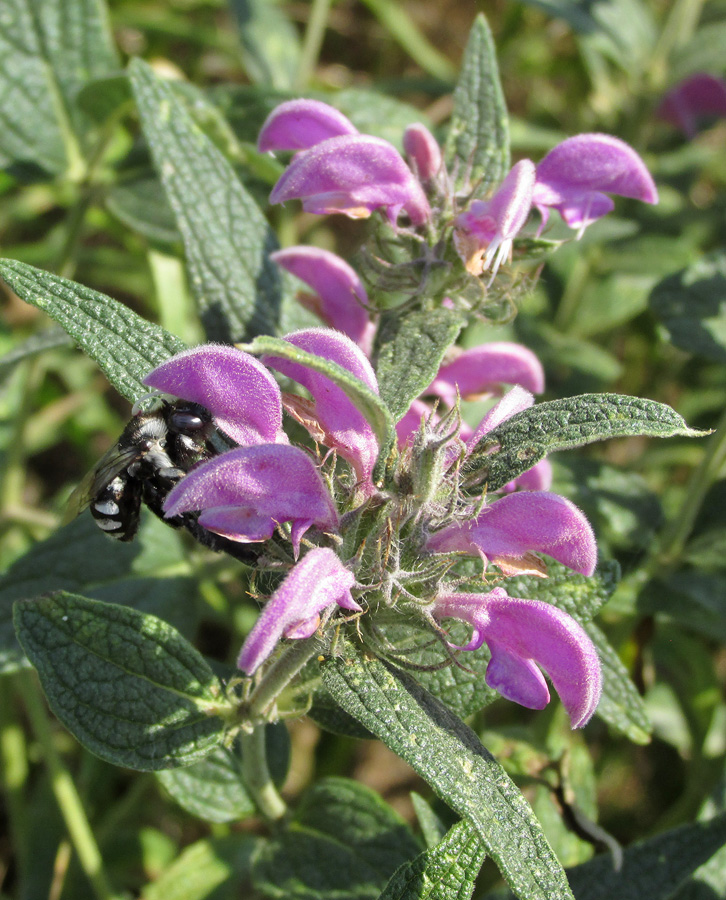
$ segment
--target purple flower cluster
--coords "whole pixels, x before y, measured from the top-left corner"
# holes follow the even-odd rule
[[[437,142],[422,124],[410,126],[402,139],[410,167],[391,143],[360,133],[342,113],[322,101],[294,100],[281,104],[270,114],[261,131],[258,146],[263,151],[298,150],[269,197],[273,204],[301,198],[304,210],[314,213],[343,213],[354,218],[368,217],[375,209],[382,209],[394,227],[402,211],[414,227],[430,225],[433,217],[431,198],[447,190],[448,182]],[[554,208],[580,236],[587,227],[615,207],[609,193],[653,203],[658,201],[656,186],[639,155],[622,140],[603,134],[580,134],[557,145],[537,165],[526,159],[517,163],[488,200],[473,199],[453,222],[453,242],[468,272],[476,276],[491,269],[493,278],[502,263],[512,256],[513,243],[527,221],[532,207],[541,213],[540,233]]]
[[[195,511],[203,527],[237,542],[265,542],[277,532],[290,546],[295,563],[267,603],[241,651],[238,665],[251,675],[271,656],[281,639],[309,638],[336,607],[371,616],[385,601],[384,592],[359,578],[357,552],[344,559],[339,554],[345,534],[342,512],[361,507],[379,492],[371,478],[379,446],[370,425],[341,389],[323,375],[292,361],[271,356],[262,362],[231,346],[204,345],[170,358],[146,377],[146,385],[181,398],[204,404],[212,413],[218,428],[240,445],[194,468],[170,493],[164,506],[167,517]],[[593,714],[600,694],[600,670],[596,650],[580,626],[564,612],[541,602],[508,597],[500,587],[483,594],[461,594],[442,582],[432,596],[420,597],[409,609],[441,631],[443,620],[455,618],[473,625],[473,636],[464,649],[474,649],[486,641],[492,654],[485,678],[506,697],[539,709],[550,699],[539,665],[545,668],[577,728]],[[596,560],[595,538],[583,513],[565,499],[542,489],[489,497],[444,525],[424,515],[417,552],[423,560],[459,554],[480,557],[485,567],[495,563],[504,574],[545,573],[544,562],[535,554],[544,553],[581,573],[592,574]],[[376,375],[363,351],[347,336],[329,329],[310,329],[287,335],[289,343],[339,364],[377,393]],[[281,427],[283,405],[308,429],[314,440],[334,450],[348,464],[351,478],[333,484],[321,475],[321,458],[289,442]],[[503,397],[468,441],[466,453],[497,423],[533,400],[521,386]],[[310,398],[282,394],[267,365],[307,388]],[[499,372],[511,379],[517,356],[499,347],[492,357]],[[447,365],[439,376],[443,393],[453,376]],[[453,453],[446,461],[445,472],[453,468]],[[525,365],[523,380],[533,377]],[[492,388],[491,375],[483,380]]]

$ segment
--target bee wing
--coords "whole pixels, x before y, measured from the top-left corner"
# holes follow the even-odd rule
[[[71,494],[61,524],[67,524],[88,507],[96,496],[112,481],[114,477],[123,471],[139,457],[139,449],[134,445],[122,446],[117,443],[108,450],[93,469],[88,472]]]

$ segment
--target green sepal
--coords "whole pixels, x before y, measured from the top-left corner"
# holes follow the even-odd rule
[[[508,172],[510,163],[508,113],[500,81],[495,48],[491,32],[483,14],[479,14],[473,24],[464,55],[460,76],[454,94],[454,107],[449,131],[444,149],[444,158],[449,173],[453,176],[457,190],[465,194],[474,189],[476,196],[484,196],[492,186],[498,184]]]
[[[62,591],[34,599],[17,601],[14,607],[14,622],[19,640],[27,656],[37,670],[49,704],[62,723],[91,752],[113,764],[144,771],[188,765],[208,755],[225,737],[225,722],[221,715],[231,715],[232,708],[222,685],[202,656],[167,622],[128,607],[105,603]]]
[[[350,648],[346,658],[327,658],[320,664],[324,683],[337,702],[371,731],[427,781],[437,795],[463,818],[469,818],[484,846],[517,896],[531,900],[573,900],[563,869],[553,853],[533,812],[518,789],[472,731],[406,673],[377,660],[356,658]]]
[[[112,385],[125,397],[132,402],[150,391],[141,381],[151,370],[176,353],[186,349],[185,343],[159,326],[144,319],[126,306],[95,290],[17,261],[5,259],[0,261],[0,275],[22,300],[44,311],[61,326],[90,357],[96,361]]]
[[[664,438],[678,435],[697,438],[707,433],[689,428],[684,420],[668,405],[647,399],[616,394],[583,394],[572,397],[537,404],[514,415],[484,436],[469,455],[462,467],[463,484],[472,489],[485,485],[490,492],[496,490],[529,469],[551,452],[570,449],[605,439],[638,435]]]

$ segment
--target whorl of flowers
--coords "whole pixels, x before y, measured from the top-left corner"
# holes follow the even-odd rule
[[[347,618],[355,619],[357,634],[383,655],[389,648],[377,619],[397,616],[440,640],[443,666],[486,643],[490,652],[485,680],[505,697],[530,708],[542,708],[550,699],[544,669],[576,727],[584,725],[595,711],[602,687],[597,651],[581,626],[570,615],[544,602],[509,596],[500,583],[510,575],[547,576],[544,555],[585,576],[594,573],[597,555],[594,534],[584,514],[569,501],[548,490],[552,474],[546,459],[498,490],[473,495],[461,479],[467,463],[493,429],[531,405],[544,387],[544,371],[533,352],[507,341],[449,352],[432,382],[397,422],[398,451],[382,446],[380,435],[328,368],[307,364],[312,355],[351,375],[373,396],[379,385],[369,358],[375,346],[376,313],[361,275],[333,253],[313,247],[291,247],[271,257],[314,291],[302,300],[328,327],[296,331],[261,361],[239,348],[203,345],[167,360],[145,379],[150,388],[205,405],[234,447],[193,469],[169,494],[164,507],[167,517],[196,512],[203,527],[230,540],[261,545],[258,566],[281,576],[240,652],[239,667],[248,675],[259,673],[286,642],[327,635]],[[470,277],[496,272],[510,257],[533,208],[540,213],[542,230],[553,208],[578,234],[614,206],[609,193],[656,202],[656,188],[638,155],[623,142],[602,134],[581,135],[562,142],[538,164],[521,159],[487,199],[455,197],[437,142],[422,124],[409,127],[402,139],[407,161],[389,142],[360,133],[342,113],[319,101],[297,100],[281,104],[266,120],[259,138],[259,150],[295,153],[271,195],[273,204],[299,199],[307,212],[365,218],[379,210],[395,233],[453,247],[455,263]],[[461,423],[460,401],[480,397],[499,398],[475,429]],[[457,568],[467,556],[480,560],[480,592],[465,592]],[[309,433],[310,440],[294,443],[283,428],[283,409]],[[471,639],[461,647],[449,637],[451,619],[471,626]],[[281,394],[274,371],[305,391]],[[440,296],[440,306],[456,306],[457,298]]]

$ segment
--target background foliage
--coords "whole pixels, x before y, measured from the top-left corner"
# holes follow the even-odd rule
[[[0,738],[7,837],[0,842],[2,896],[192,898],[271,897],[464,897],[467,884],[450,873],[482,858],[467,819],[448,831],[454,817],[416,776],[416,756],[403,765],[377,742],[355,740],[341,711],[319,708],[309,717],[269,735],[277,777],[296,806],[290,827],[270,838],[243,784],[236,755],[220,747],[196,766],[151,775],[114,767],[84,750],[49,718],[11,626],[12,601],[59,589],[73,611],[95,599],[121,628],[150,612],[174,626],[158,636],[165,660],[140,660],[141,674],[153,681],[161,708],[177,695],[173,661],[193,639],[199,694],[174,708],[181,726],[171,752],[187,763],[217,739],[195,716],[199,699],[211,702],[257,612],[235,565],[205,554],[148,516],[137,544],[111,547],[86,516],[57,532],[70,489],[122,430],[147,368],[205,333],[221,340],[242,338],[245,322],[287,331],[299,324],[291,285],[265,262],[278,243],[315,243],[349,256],[363,239],[363,225],[274,209],[268,221],[260,213],[280,167],[254,150],[260,123],[279,100],[304,93],[333,101],[363,130],[399,143],[404,125],[421,119],[444,134],[462,53],[477,8],[473,3],[379,0],[275,4],[258,0],[99,1],[6,0],[0,7],[0,237],[6,283],[0,345],[2,576],[0,583]],[[717,430],[705,441],[624,439],[555,455],[555,488],[584,508],[599,538],[601,564],[585,619],[616,589],[591,633],[613,673],[610,714],[573,734],[559,706],[536,715],[497,700],[468,723],[525,793],[569,875],[577,900],[612,896],[701,900],[726,896],[726,803],[726,470],[726,258],[723,245],[726,122],[715,122],[689,142],[653,115],[665,89],[696,70],[725,75],[726,6],[722,2],[613,0],[596,3],[534,1],[483,4],[496,41],[514,155],[537,158],[571,133],[606,130],[630,142],[643,155],[660,188],[660,206],[608,216],[546,260],[536,289],[522,299],[516,320],[468,329],[465,345],[485,339],[518,339],[537,352],[547,368],[547,401],[595,390],[637,395],[671,404],[693,427]],[[70,290],[60,276],[87,286],[78,302],[87,316],[70,331],[78,344],[103,329],[127,344],[117,379],[114,354],[97,359],[117,389],[44,313],[50,298],[58,321]],[[40,639],[44,607],[20,603],[15,619],[26,652],[38,669],[58,665]],[[355,706],[355,679],[330,667],[325,684],[348,713]],[[455,683],[446,687],[464,717],[485,704],[475,685]],[[115,762],[133,767],[146,750],[131,732]],[[490,861],[476,883],[477,898],[502,885]],[[277,300],[245,309],[251,278]],[[111,320],[103,314],[103,294],[123,302],[129,311]],[[619,874],[592,849],[618,851],[626,847]],[[204,138],[195,149],[178,138],[191,130]],[[33,282],[28,265],[50,273]]]

